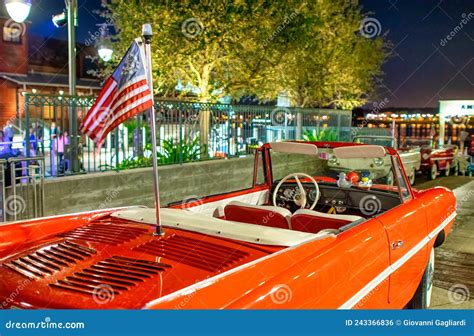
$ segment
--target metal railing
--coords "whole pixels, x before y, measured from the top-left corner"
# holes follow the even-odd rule
[[[43,157],[33,157],[29,158],[20,157],[16,158],[9,158],[8,160],[0,159],[0,179],[2,196],[1,197],[1,222],[40,217],[44,215],[44,192],[45,166]]]
[[[236,157],[250,153],[256,147],[266,142],[307,138],[313,140],[351,141],[352,112],[339,110],[288,108],[269,106],[251,106],[158,100],[156,101],[156,114],[158,129],[158,138],[159,164],[185,163],[191,161]],[[25,94],[25,118],[19,120],[19,127],[26,130],[32,128],[30,136],[25,136],[25,146],[38,155],[44,155],[46,176],[55,176],[151,166],[151,151],[148,113],[143,114],[124,123],[111,132],[100,150],[86,137],[78,133],[71,118],[76,118],[80,122],[94,102],[94,97],[37,95]]]
[[[6,219],[5,205],[6,195],[6,182],[5,177],[6,179],[5,173],[5,169],[7,164],[7,160],[4,159],[0,159],[0,185],[1,183],[0,190],[1,194],[0,201],[1,202],[0,207],[0,213],[1,211],[0,217],[0,221],[5,223]]]

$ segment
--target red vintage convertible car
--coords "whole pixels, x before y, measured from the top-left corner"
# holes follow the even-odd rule
[[[428,177],[432,180],[436,179],[439,174],[443,171],[444,176],[449,176],[452,169],[456,175],[459,171],[459,167],[456,158],[457,146],[447,145],[443,147],[435,147],[430,140],[409,140],[405,142],[406,148],[421,147],[421,160],[420,171],[428,175]]]
[[[0,227],[0,308],[89,308],[173,309],[258,308],[423,308],[429,306],[434,264],[434,248],[442,244],[455,219],[455,198],[452,191],[439,187],[421,191],[412,190],[396,150],[380,146],[346,143],[315,143],[282,142],[267,144],[256,150],[251,188],[202,198],[193,202],[173,204],[160,210],[165,235],[154,236],[154,209],[131,207],[52,217],[8,224]],[[396,181],[392,186],[372,178],[372,168],[389,162]],[[354,171],[343,175],[330,168],[340,162],[346,167],[352,160]]]

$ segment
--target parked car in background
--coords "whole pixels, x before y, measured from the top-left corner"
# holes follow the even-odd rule
[[[140,207],[109,209],[9,223],[0,227],[0,300],[4,303],[0,308],[40,309],[112,309],[309,309],[313,308],[374,309],[427,308],[430,304],[435,255],[433,250],[444,242],[456,218],[456,200],[452,191],[441,187],[418,191],[411,188],[398,153],[393,148],[371,145],[336,142],[280,142],[266,144],[255,151],[255,160],[246,169],[235,173],[248,172],[248,187],[243,189],[176,202],[160,210],[164,234],[156,234],[156,209]],[[394,177],[393,186],[374,181],[368,167],[372,164],[384,166],[387,162]],[[351,180],[338,181],[337,162],[352,166]],[[26,284],[18,291],[19,284]]]
[[[353,138],[353,142],[358,143],[377,145],[389,147],[393,148],[398,151],[400,157],[402,161],[404,167],[409,179],[411,185],[414,185],[416,178],[416,172],[420,170],[421,162],[421,155],[419,147],[407,148],[399,148],[397,141],[394,137],[390,136],[378,136],[364,135],[360,135]]]
[[[436,179],[441,173],[445,176],[449,176],[452,172],[457,175],[459,170],[459,164],[456,157],[458,147],[454,145],[447,145],[440,147],[431,140],[423,139],[405,139],[403,147],[406,148],[412,148],[416,146],[421,148],[421,162],[420,171],[428,175],[428,177],[432,180]]]

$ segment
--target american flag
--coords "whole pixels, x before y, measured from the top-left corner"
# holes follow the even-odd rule
[[[126,120],[152,107],[153,102],[150,88],[147,81],[144,63],[144,57],[137,42],[134,41],[123,58],[118,67],[111,76],[106,81],[101,91],[94,104],[87,113],[80,127],[81,132],[87,135],[100,147],[109,132]]]

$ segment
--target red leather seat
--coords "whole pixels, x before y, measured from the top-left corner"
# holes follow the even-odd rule
[[[291,229],[290,221],[291,217],[291,212],[287,209],[274,206],[258,206],[236,201],[233,201],[224,207],[225,218],[226,220],[272,227],[286,229]]]
[[[291,219],[291,225],[293,230],[312,233],[316,233],[322,230],[327,229],[338,229],[343,226],[350,223],[363,218],[363,217],[351,215],[329,214],[305,209],[301,209],[296,211],[293,215]]]

